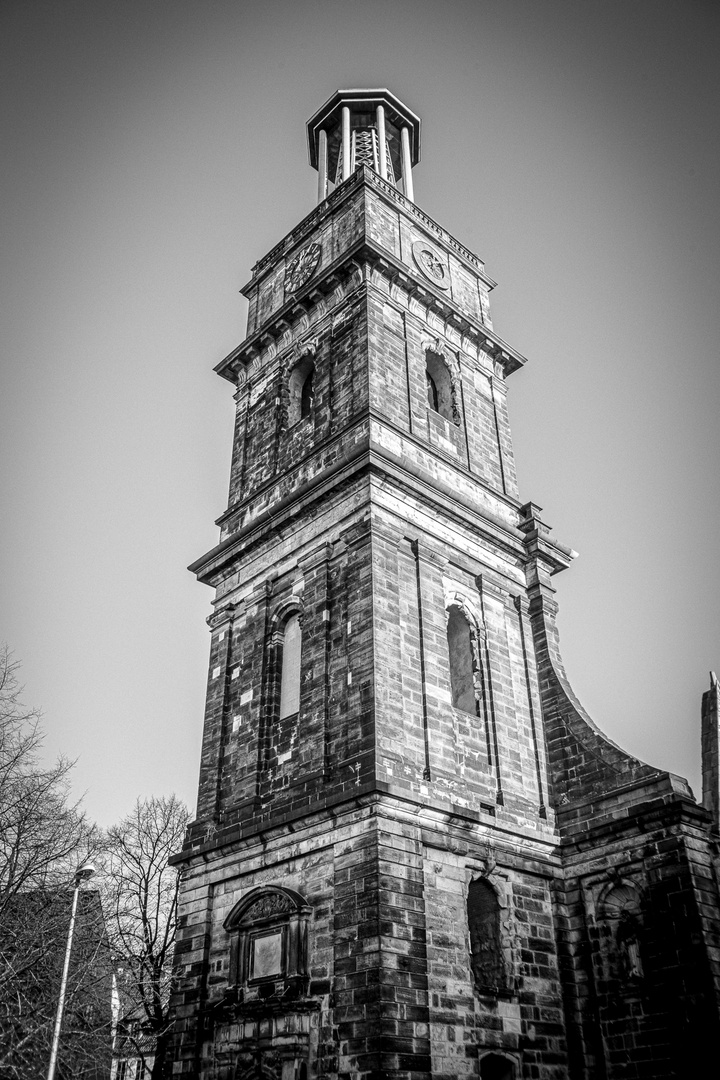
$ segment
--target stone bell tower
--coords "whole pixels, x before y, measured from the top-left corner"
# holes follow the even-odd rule
[[[621,1053],[642,1060],[673,1002],[662,942],[678,909],[658,915],[648,937],[646,899],[671,864],[685,900],[688,935],[710,932],[683,831],[692,827],[707,867],[710,814],[697,806],[684,782],[636,761],[605,740],[572,696],[558,654],[552,578],[574,555],[551,536],[536,505],[519,499],[506,406],[506,380],[526,362],[493,329],[488,300],[494,285],[480,260],[415,205],[411,170],[420,158],[420,120],[391,93],[380,89],[338,91],[308,122],[309,157],[319,176],[317,207],[258,263],[243,291],[249,301],[247,337],[215,370],[234,387],[237,406],[228,507],[220,518],[220,543],[190,567],[215,593],[197,816],[176,861],[183,869],[179,932],[174,1074],[218,1080],[460,1077],[511,1078],[673,1076],[673,1071],[618,1071],[612,1035],[627,1013],[634,1021]],[[717,1028],[715,997],[719,983],[703,948],[695,948],[696,970],[685,982],[683,1040]],[[643,998],[651,953],[667,998]]]

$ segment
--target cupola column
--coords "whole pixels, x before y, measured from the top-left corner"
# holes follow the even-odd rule
[[[412,164],[410,146],[410,133],[408,127],[403,125],[401,129],[401,145],[402,167],[402,175],[405,195],[409,200],[414,201],[414,197],[412,177]]]
[[[377,126],[378,150],[379,174],[385,180],[387,180],[387,160],[386,139],[385,116],[385,110],[383,105],[378,105],[376,110]]]
[[[350,123],[350,110],[348,106],[343,106],[342,111],[342,180],[344,181],[349,178],[351,171],[351,146]]]
[[[319,133],[318,142],[318,203],[322,202],[327,196],[327,166],[328,162],[327,143],[327,132],[322,128]]]

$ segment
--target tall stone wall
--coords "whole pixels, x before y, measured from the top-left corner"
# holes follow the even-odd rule
[[[181,1074],[224,1080],[251,1074],[259,1062],[267,1077],[299,1076],[299,1064],[306,1063],[307,1075],[346,1080],[353,1078],[465,1077],[478,1074],[479,1061],[487,1054],[503,1054],[508,1062],[524,1062],[522,1075],[548,1080],[563,1076],[565,1059],[552,889],[559,870],[550,846],[527,836],[524,843],[499,844],[489,824],[416,809],[394,798],[368,795],[330,817],[318,812],[291,831],[277,826],[270,835],[207,848],[186,870],[179,929],[179,989],[176,1002],[177,1068]],[[233,976],[232,932],[225,928],[233,910],[244,898],[275,886],[300,892],[309,910],[306,961],[299,984],[281,976],[263,986],[263,997]],[[498,897],[501,947],[499,985],[478,985],[472,966],[467,897],[472,880],[485,880]]]
[[[718,893],[717,840],[710,813],[697,804],[685,780],[638,761],[604,736],[581,707],[568,683],[560,655],[555,617],[557,610],[547,566],[536,547],[529,595],[548,750],[550,792],[557,814],[562,873],[558,881],[559,936],[571,1076],[588,1080],[596,1077],[658,1080],[702,1071],[720,1035],[720,897]],[[544,526],[537,518],[526,525],[529,544],[536,544]]]

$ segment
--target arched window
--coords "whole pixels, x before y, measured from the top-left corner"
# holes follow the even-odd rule
[[[475,692],[473,648],[470,625],[461,610],[456,607],[451,607],[448,614],[447,630],[452,704],[460,710],[472,714],[477,714],[477,704]]]
[[[311,414],[314,397],[314,379],[315,367],[311,357],[306,357],[292,369],[288,382],[288,392],[289,396],[288,409],[288,426],[292,426]]]
[[[471,964],[474,980],[478,989],[482,991],[496,992],[503,982],[503,972],[500,930],[500,908],[496,892],[489,883],[481,879],[476,879],[470,883],[468,891],[467,908],[471,953]]]
[[[454,393],[450,371],[442,358],[428,349],[426,355],[426,372],[428,407],[453,423],[459,424],[459,415],[454,398]]]
[[[285,623],[283,636],[281,669],[280,676],[280,692],[279,715],[280,720],[299,711],[300,691],[302,634],[299,616],[296,611],[288,617]]]

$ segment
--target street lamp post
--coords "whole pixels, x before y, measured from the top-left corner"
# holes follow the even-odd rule
[[[90,878],[95,871],[95,867],[88,863],[81,866],[76,872],[71,914],[61,982],[57,1012],[55,1022],[49,1067],[47,1076],[47,1080],[54,1080],[58,1052],[70,958],[81,882]]]

